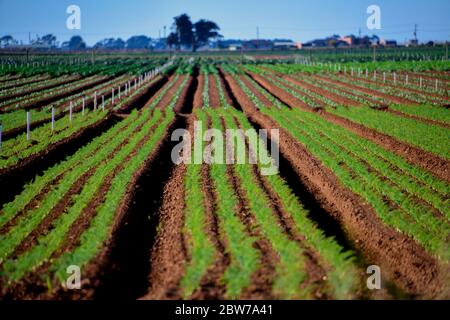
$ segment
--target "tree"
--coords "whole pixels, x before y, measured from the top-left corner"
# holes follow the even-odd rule
[[[73,36],[68,42],[64,42],[62,46],[67,48],[65,49],[72,50],[81,50],[86,49],[86,44],[83,40],[81,36]]]
[[[200,20],[194,24],[195,36],[195,43],[194,50],[195,52],[197,48],[201,46],[206,45],[211,38],[218,38],[222,37],[219,33],[218,31],[220,30],[219,26],[214,22],[202,19]]]
[[[182,14],[182,15],[175,17],[172,27],[173,32],[168,36],[173,39],[177,36],[177,43],[176,43],[179,47],[183,45],[186,46],[192,46],[194,43],[195,37],[194,39],[193,25],[190,18],[187,14]]]
[[[0,44],[2,47],[6,47],[13,44],[15,44],[18,42],[10,35],[6,35],[0,38]]]
[[[104,39],[98,42],[94,45],[94,48],[105,49],[113,50],[118,49],[123,49],[125,46],[125,42],[120,38],[116,39],[112,38],[106,38],[108,39]]]
[[[43,45],[46,45],[51,47],[55,46],[56,42],[56,36],[55,36],[52,34],[48,34],[46,35],[45,35],[40,39]]]
[[[167,45],[171,47],[175,46],[179,46],[178,36],[174,33],[170,33],[166,40]]]
[[[151,38],[147,37],[143,35],[138,35],[140,36],[133,36],[127,40],[126,44],[126,48],[129,49],[146,49],[150,48],[151,44]]]
[[[179,49],[183,46],[191,47],[194,52],[198,47],[208,43],[209,39],[221,37],[221,36],[218,32],[220,29],[218,25],[214,22],[202,19],[193,24],[188,14],[183,14],[174,18],[174,22],[172,26],[172,31],[166,40],[168,46],[178,46]]]

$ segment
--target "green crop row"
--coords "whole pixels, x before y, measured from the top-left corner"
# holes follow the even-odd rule
[[[112,181],[109,189],[105,196],[104,202],[98,207],[96,215],[91,222],[90,226],[83,233],[80,238],[80,244],[71,252],[64,254],[57,259],[49,269],[49,271],[54,273],[63,284],[67,276],[66,270],[69,265],[77,265],[82,268],[92,261],[102,249],[104,245],[111,233],[111,229],[113,222],[116,217],[116,213],[127,191],[133,176],[143,165],[146,159],[154,152],[157,145],[167,133],[167,129],[174,118],[174,114],[171,110],[167,110],[164,118],[153,132],[153,134],[149,137],[146,131],[147,140],[143,145],[139,147],[136,153],[123,167],[117,174]],[[155,110],[156,114],[159,111]]]
[[[445,237],[442,233],[430,232],[430,230],[446,230],[449,226],[441,225],[435,220],[427,220],[431,215],[425,216],[417,204],[409,199],[401,192],[394,189],[392,184],[385,182],[373,172],[369,171],[366,164],[355,160],[354,156],[343,152],[335,143],[324,138],[318,133],[314,134],[311,130],[312,126],[307,130],[292,121],[293,114],[281,115],[279,111],[273,112],[267,109],[264,111],[290,132],[296,139],[304,145],[329,168],[333,171],[343,184],[364,198],[375,210],[384,222],[411,236],[431,252],[445,260],[449,259]],[[387,196],[400,205],[405,209],[396,208],[385,202],[383,195]]]
[[[216,258],[216,251],[211,241],[205,231],[207,227],[204,193],[202,189],[202,165],[192,163],[186,165],[186,173],[184,183],[184,187],[185,207],[184,212],[185,216],[184,231],[188,238],[188,250],[190,259],[186,266],[184,275],[181,281],[181,286],[183,289],[183,295],[187,300],[199,286],[204,275],[213,264]],[[203,144],[202,137],[197,134],[193,143],[195,147]],[[205,129],[205,123],[203,123],[203,129]]]
[[[330,280],[329,289],[337,299],[347,299],[352,297],[352,293],[355,288],[358,281],[356,276],[357,272],[356,267],[353,262],[352,253],[348,251],[344,251],[337,243],[334,239],[327,238],[321,230],[308,218],[309,214],[303,207],[284,180],[278,175],[269,175],[267,180],[273,190],[279,197],[284,210],[291,216],[299,233],[303,236],[304,241],[308,245],[310,249],[319,253],[322,264],[326,267],[328,276]],[[240,112],[233,109],[231,113],[239,122],[241,128],[248,130],[252,128],[246,117]],[[257,150],[256,146],[252,145],[253,150]]]
[[[422,149],[433,153],[447,159],[450,159],[450,151],[448,143],[450,137],[448,129],[435,125],[426,124],[416,120],[404,118],[404,117],[382,112],[367,108],[354,108],[339,107],[327,110],[332,113],[381,132],[403,141],[407,142]]]
[[[276,294],[285,299],[302,298],[309,298],[311,293],[311,287],[302,285],[308,277],[306,269],[306,260],[303,249],[294,241],[290,240],[288,236],[283,232],[274,214],[270,199],[258,182],[251,165],[243,164],[238,164],[233,167],[242,188],[243,193],[248,202],[248,208],[254,215],[262,234],[270,243],[279,258],[279,261],[276,267],[276,276],[274,280],[273,289]],[[228,112],[224,112],[224,118],[226,127],[232,129],[238,129],[236,124]],[[238,139],[244,139],[241,135]],[[224,129],[220,127],[218,129]]]
[[[106,157],[109,151],[113,150],[144,122],[147,118],[143,116],[139,117],[139,113],[135,111],[130,114],[126,121],[119,122],[119,123],[99,137],[80,149],[75,155],[45,171],[41,176],[36,176],[33,181],[25,186],[24,189],[12,202],[5,204],[0,213],[0,227],[2,227],[11,219],[24,210],[27,205],[39,194],[43,191],[48,184],[52,186],[48,193],[56,188],[58,184],[54,181],[59,179],[68,180],[65,175],[74,168],[77,168],[77,173],[72,175],[76,179],[80,176],[86,173],[89,168]],[[71,183],[65,183],[66,187]],[[104,145],[109,147],[103,148]],[[114,143],[110,141],[114,139]],[[95,156],[95,160],[91,158]],[[85,164],[81,165],[82,161]]]

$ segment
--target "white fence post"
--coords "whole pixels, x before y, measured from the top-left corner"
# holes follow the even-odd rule
[[[95,91],[94,96],[94,110],[98,109],[97,108],[97,91]]]
[[[396,84],[396,74],[394,71],[393,77],[394,85]]]
[[[102,95],[102,109],[104,112],[105,108],[105,104],[104,95]]]
[[[84,117],[85,109],[85,97],[83,97],[82,104],[82,114]]]
[[[387,82],[386,81],[386,72],[383,72],[383,83]]]
[[[114,88],[112,88],[112,104],[114,104]]]
[[[55,126],[55,113],[54,108],[53,106],[51,112],[52,112],[51,116],[52,122],[51,128],[53,133]]]
[[[121,85],[119,85],[118,90],[118,99],[122,98],[121,97]]]
[[[30,123],[31,119],[30,115],[30,111],[27,111],[27,141],[31,140],[30,139]]]
[[[69,121],[72,122],[72,116],[73,104],[71,100],[69,110]]]

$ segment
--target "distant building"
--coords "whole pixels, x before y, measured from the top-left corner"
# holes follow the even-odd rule
[[[350,46],[352,46],[356,44],[356,42],[357,38],[355,36],[351,35],[349,36],[342,37],[341,36],[340,41],[342,41],[346,43]]]
[[[380,45],[387,47],[396,47],[397,45],[397,41],[393,40],[389,40],[381,39],[380,41]]]
[[[294,50],[298,49],[298,47],[296,43],[290,40],[291,41],[275,41],[273,44],[273,49],[276,50]]]
[[[265,40],[261,39],[259,40],[253,40],[245,41],[243,44],[243,48],[247,50],[272,50],[273,46],[273,42],[269,40]]]
[[[228,48],[231,51],[240,51],[242,48],[242,44],[240,43],[236,43],[234,44],[230,44]]]

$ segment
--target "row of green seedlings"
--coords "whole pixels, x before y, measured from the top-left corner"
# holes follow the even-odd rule
[[[50,86],[54,87],[81,79],[79,75],[66,75],[61,77],[55,78],[46,79],[41,81],[29,84],[25,88],[21,86],[19,88],[18,86],[6,89],[0,90],[0,99],[5,100],[13,98],[18,94],[24,95],[29,93],[47,88]]]
[[[357,143],[361,146],[365,147],[366,151],[372,155],[376,155],[386,163],[383,164],[388,166],[381,169],[379,169],[392,174],[397,174],[391,170],[394,169],[403,174],[410,177],[421,185],[425,185],[427,188],[431,188],[431,192],[436,192],[438,195],[431,195],[426,189],[421,196],[426,196],[427,198],[426,202],[436,207],[447,215],[448,209],[448,201],[442,202],[444,195],[450,191],[450,189],[447,183],[436,178],[429,173],[422,169],[407,163],[404,159],[389,152],[375,144],[361,138],[357,142],[353,141],[353,143]],[[254,80],[249,77],[247,77],[255,90],[257,90],[272,102],[278,109],[287,108],[286,106],[282,104],[268,92],[257,84]],[[419,196],[417,184],[415,187],[409,188],[415,195]],[[406,179],[399,176],[393,178],[399,181]],[[262,104],[258,101],[255,102],[261,107]],[[403,182],[408,184],[407,180]],[[353,136],[348,136],[349,138]]]
[[[55,108],[55,116],[57,119],[61,117],[61,115],[69,112],[70,103],[72,100],[74,111],[82,109],[82,104],[86,105],[86,101],[83,97],[91,96],[90,102],[94,102],[94,94],[97,90],[97,96],[106,95],[110,92],[110,87],[114,87],[119,85],[125,81],[127,82],[133,77],[128,75],[124,75],[103,83],[89,90],[73,95],[68,96],[58,100],[50,105],[44,107],[40,110],[33,110],[31,119],[31,123],[46,120],[51,120],[52,112],[51,113],[52,108]],[[22,127],[24,123],[23,119],[26,119],[26,110],[22,109],[18,109],[18,110],[4,114],[0,114],[0,121],[4,126],[3,130],[6,132],[13,129]]]
[[[39,127],[33,130],[34,144],[23,138],[23,135],[5,142],[3,147],[0,151],[2,158],[0,161],[0,168],[4,169],[16,164],[21,160],[45,150],[48,146],[71,136],[80,130],[96,123],[105,117],[110,112],[102,108],[98,111],[93,111],[87,110],[84,117],[76,117],[70,120],[70,114],[55,122],[56,125],[49,123]],[[119,108],[130,101],[136,96],[147,90],[153,83],[154,80],[138,88],[132,93],[123,98],[114,108]]]
[[[446,238],[449,233],[450,210],[449,203],[446,197],[450,190],[449,184],[438,179],[422,169],[411,165],[401,158],[385,150],[377,145],[358,136],[339,126],[329,123],[316,114],[295,109],[289,111],[287,107],[277,108],[264,108],[263,104],[259,103],[260,110],[274,119],[313,152],[327,166],[333,170],[346,186],[356,193],[361,195],[370,203],[385,222],[412,236],[431,252],[446,260],[450,258],[446,249],[448,245]],[[384,200],[387,196],[391,202],[395,203],[396,209],[392,209]],[[436,210],[440,213],[440,219],[433,216]],[[351,169],[346,170],[340,163],[344,163]],[[372,167],[372,172],[367,169],[368,165]],[[302,125],[298,126],[299,120]]]
[[[427,195],[428,199],[426,202],[433,205],[444,213],[448,211],[448,203],[442,202],[443,195],[450,190],[448,186],[445,182],[439,180],[423,170],[411,165],[407,164],[407,162],[400,157],[396,156],[375,144],[368,141],[366,141],[367,145],[366,146],[367,151],[371,153],[375,152],[376,155],[381,156],[387,161],[388,167],[379,170],[393,173],[389,166],[397,169],[404,174],[410,175],[410,171],[415,173],[412,177],[428,187],[431,186],[434,192],[438,192],[439,196],[437,198],[424,191],[424,194],[419,195],[417,184],[415,187],[409,188],[417,196],[422,196]],[[253,89],[260,91],[264,95],[280,109],[286,106],[280,105],[277,100],[262,88],[254,81],[248,77],[253,86]],[[402,180],[401,176],[396,176],[395,179]],[[365,139],[359,138],[360,145]],[[261,108],[262,104],[258,101],[256,101]]]
[[[328,66],[329,70],[335,73],[343,72],[344,75],[349,75],[356,78],[361,78],[365,77],[367,79],[371,78],[375,81],[380,80],[385,85],[391,78],[391,82],[395,85],[403,83],[406,87],[416,88],[421,90],[428,91],[432,91],[448,95],[449,91],[445,87],[445,83],[441,82],[437,79],[432,80],[426,79],[420,76],[418,77],[412,77],[410,78],[409,74],[398,74],[394,71],[390,72],[375,70],[369,71],[369,68],[365,68],[351,66],[347,69],[347,65],[342,66],[339,64],[331,64],[331,62]]]
[[[410,105],[406,106],[404,105],[390,104],[389,101],[384,98],[371,95],[361,91],[350,91],[334,83],[324,81],[321,79],[314,79],[307,77],[293,76],[295,78],[312,85],[318,86],[337,95],[339,95],[358,102],[366,106],[371,106],[375,103],[383,105],[389,105],[389,108],[403,113],[443,123],[450,123],[450,112],[444,108],[438,108],[428,105]]]
[[[34,103],[40,100],[43,96],[50,97],[72,91],[97,82],[106,78],[105,76],[98,75],[94,75],[88,78],[84,78],[72,83],[62,85],[58,87],[36,92],[31,93],[24,96],[20,96],[13,99],[0,102],[0,107],[2,112],[16,110],[14,109],[19,109],[20,106],[30,106]]]
[[[380,132],[394,137],[402,141],[405,141],[420,148],[449,159],[450,153],[445,143],[448,139],[447,129],[437,125],[432,125],[424,123],[418,120],[405,118],[401,116],[380,112],[371,109],[361,108],[348,108],[344,106],[340,106],[326,98],[316,94],[317,98],[334,107],[328,110],[329,112],[376,130]],[[285,86],[281,83],[276,81],[269,77],[265,77],[270,81],[277,86],[304,102],[308,101],[306,97],[295,92],[295,90]],[[448,119],[448,111],[438,112],[445,115]],[[301,88],[293,84],[297,88]],[[406,108],[400,108],[403,110]]]
[[[418,103],[428,104],[429,103],[438,106],[448,103],[447,99],[415,92],[407,91],[392,87],[379,85],[380,84],[365,81],[363,82],[359,82],[358,86],[378,91],[382,93],[408,99]],[[337,80],[355,86],[354,80],[350,78],[341,77],[334,75],[331,74],[327,75],[331,79]]]
[[[213,64],[208,64],[202,63],[200,67],[200,71],[202,75],[203,73],[204,79],[202,96],[203,100],[203,108],[208,108],[210,107],[209,86],[209,75],[212,74],[214,75],[217,74],[217,70]]]
[[[106,100],[104,95],[101,96],[101,107],[98,107],[98,102],[97,91],[94,92],[93,100],[94,102],[94,111],[101,109],[105,114],[105,107],[108,103],[109,100],[114,109],[118,109],[125,101],[120,102],[121,97],[126,97],[135,92],[140,88],[146,83],[154,79],[166,68],[171,66],[173,62],[169,62],[162,66],[140,75],[134,79],[134,88],[132,85],[133,80],[130,80],[123,85],[119,85],[117,89],[119,104],[114,107],[117,101],[115,94],[115,88],[111,88],[111,98]],[[26,140],[28,143],[31,139],[31,111],[26,111]],[[63,125],[63,129],[71,126],[73,118],[73,110],[74,106],[72,101],[70,101],[69,108],[69,113],[67,119],[63,118],[57,122],[61,124],[63,119],[69,122],[69,126]],[[50,129],[53,136],[56,127],[55,112],[55,108],[51,107],[51,122]],[[81,115],[85,115],[86,96],[83,96],[80,103],[82,104]],[[0,150],[3,151],[2,144],[2,137],[3,125],[0,123]],[[87,123],[85,120],[79,121],[80,124]],[[122,87],[124,91],[122,95]],[[97,120],[97,116],[93,118]],[[94,122],[90,122],[91,125]]]
[[[236,211],[238,200],[229,177],[229,170],[234,171],[240,181],[251,211],[256,217],[264,237],[268,238],[280,258],[273,290],[276,296],[284,298],[311,298],[314,288],[301,286],[307,277],[302,249],[285,235],[278,224],[270,206],[270,200],[258,184],[251,165],[236,165],[227,169],[227,165],[214,164],[210,166],[210,178],[216,194],[215,214],[219,217],[219,224],[223,240],[227,245],[226,251],[230,257],[230,263],[221,279],[226,285],[226,298],[238,298],[251,283],[253,274],[260,268],[260,253],[253,248],[256,239],[246,234],[246,228],[236,215]],[[312,247],[316,246],[327,268],[330,277],[327,289],[331,295],[342,299],[351,297],[356,282],[353,263],[349,253],[345,253],[334,241],[325,237],[307,217],[306,212],[284,182],[278,175],[273,175],[268,181],[273,189],[279,196],[285,210],[292,215],[299,232],[303,233],[309,241],[308,245]],[[202,277],[213,264],[216,258],[215,249],[205,232],[206,226],[204,200],[201,185],[201,164],[188,165],[185,185],[186,195],[186,228],[190,236],[191,258],[181,283],[184,290],[184,297],[188,298],[199,287]],[[220,119],[224,119],[227,128],[238,129],[234,119],[239,122],[239,126],[247,130],[251,128],[244,115],[230,108],[213,110],[198,111],[197,115],[203,126],[203,130],[207,129],[206,124],[210,117],[212,128],[224,130]],[[238,143],[245,144],[243,136],[237,136]],[[250,149],[257,151],[257,146],[250,141]],[[197,137],[197,146],[203,142]]]
[[[4,261],[3,272],[6,282],[10,284],[20,280],[27,275],[34,272],[46,263],[50,264],[45,272],[40,275],[50,288],[58,282],[64,286],[67,278],[67,268],[72,265],[84,267],[96,257],[109,237],[116,213],[135,173],[140,169],[167,131],[168,126],[172,123],[175,115],[172,110],[187,81],[184,81],[166,110],[154,109],[158,102],[154,100],[151,105],[141,112],[135,111],[127,118],[62,163],[50,169],[29,186],[14,201],[3,208],[10,220],[25,203],[35,197],[40,185],[53,182],[58,175],[65,175],[58,183],[59,187],[54,186],[42,201],[41,205],[27,213],[28,218],[23,218],[5,234],[1,236],[0,253],[0,262]],[[11,254],[26,236],[35,229],[64,195],[69,192],[72,185],[82,176],[91,171],[92,173],[88,178],[81,192],[65,214],[57,218],[53,224],[54,228],[48,233],[40,236],[38,243],[29,250],[17,257],[11,257]],[[78,246],[70,252],[58,252],[58,248],[63,245],[74,222],[87,208],[108,176],[112,177],[112,181],[105,195],[104,200],[96,209],[96,213],[88,227],[81,235]],[[1,221],[3,225],[9,220],[5,219]]]
[[[396,173],[376,156],[366,151],[374,146],[364,140],[369,147],[354,146],[350,143],[345,144],[351,134],[345,132],[338,136],[332,129],[341,130],[326,122],[323,128],[316,125],[322,120],[316,117],[317,123],[312,123],[312,114],[295,109],[295,112],[288,112],[281,120],[279,114],[270,113],[270,115],[291,132],[294,136],[311,150],[327,166],[331,168],[336,174],[351,190],[365,198],[374,208],[384,222],[411,236],[431,252],[445,260],[449,260],[447,235],[450,234],[450,228],[448,223],[449,211],[448,203],[446,204],[442,194],[433,190],[428,186],[417,182],[405,175]],[[439,219],[433,215],[436,209],[441,213]],[[297,126],[300,119],[307,119],[302,122],[302,127]],[[293,113],[299,113],[302,115],[293,117]],[[387,204],[385,199],[389,199]],[[345,163],[346,167],[341,164]]]
[[[139,117],[139,113],[133,111],[130,120],[120,122],[120,123],[102,135],[101,134],[101,139],[95,139],[96,142],[87,146],[80,150],[79,154],[84,154],[84,156],[71,157],[69,161],[64,162],[57,165],[48,171],[42,176],[36,177],[32,184],[28,185],[23,193],[15,199],[12,203],[5,205],[0,216],[0,229],[19,212],[21,212],[30,201],[39,194],[40,191],[44,189],[46,185],[52,182],[54,177],[63,175],[67,170],[77,166],[84,158],[87,158],[87,154],[96,154],[92,151],[98,151],[97,147],[100,147],[111,139],[108,138],[117,134],[117,131],[121,132],[124,131],[123,137],[129,136],[134,131],[129,131],[144,124],[147,118],[146,116]],[[172,82],[167,85],[156,97],[149,106],[149,110],[153,110],[172,86],[176,83],[178,77],[175,77]],[[76,178],[83,175],[87,171],[77,171],[78,172],[72,176]],[[91,167],[93,163],[86,163],[85,170]],[[121,134],[116,141],[118,143],[123,140]],[[126,129],[130,124],[134,124],[134,126]],[[111,145],[112,148],[117,145]]]
[[[450,151],[448,147],[448,129],[441,126],[422,122],[418,120],[406,118],[400,115],[395,115],[367,108],[348,108],[341,106],[334,109],[328,109],[329,112],[385,134],[393,137],[401,141],[404,141],[419,148],[430,152],[445,159],[450,159]]]
[[[356,78],[361,78],[365,77],[367,79],[371,78],[375,81],[379,81],[384,84],[389,83],[396,85],[401,85],[407,88],[422,90],[426,92],[434,92],[439,94],[448,95],[449,92],[445,82],[438,79],[428,79],[421,76],[420,74],[415,77],[411,77],[407,74],[403,75],[393,71],[382,71],[374,69],[369,71],[369,68],[365,68],[350,66],[348,69],[346,65],[340,68],[338,64],[333,67],[335,72],[343,72],[343,74]],[[306,69],[301,66],[289,65],[264,65],[265,68],[271,69],[277,72],[292,74],[300,72],[313,73],[318,73],[323,70],[320,68]]]

